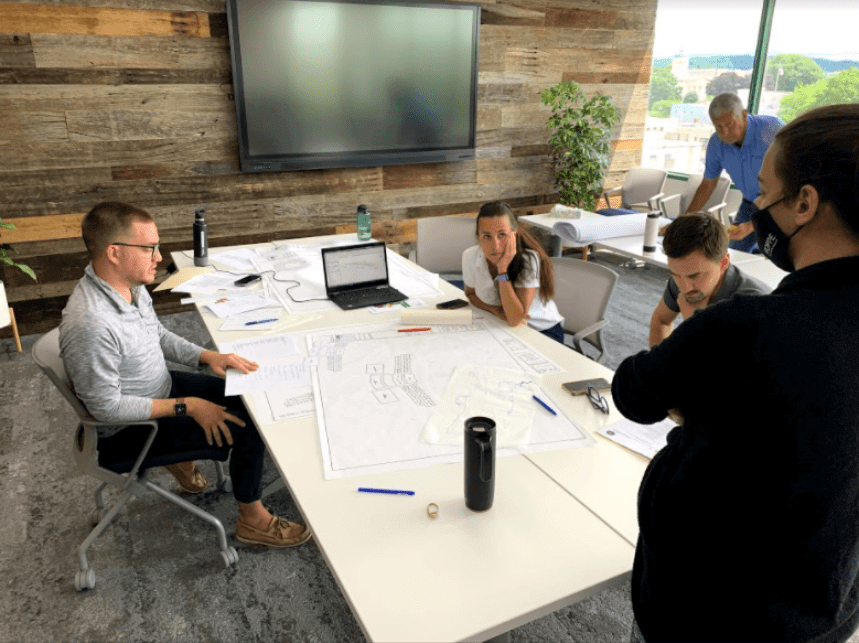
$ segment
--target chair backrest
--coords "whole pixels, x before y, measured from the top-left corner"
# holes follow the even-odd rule
[[[419,219],[417,223],[416,244],[416,263],[429,271],[439,273],[462,273],[462,254],[467,248],[477,245],[475,218],[450,216],[449,217],[432,217]]]
[[[604,320],[605,312],[619,275],[609,268],[595,263],[572,258],[554,257],[552,261],[555,280],[555,302],[564,320],[563,327],[565,331],[575,334]],[[605,350],[600,329],[584,338],[601,351],[600,359]]]
[[[50,331],[37,340],[33,347],[32,352],[34,361],[48,377],[79,416],[81,420],[93,421],[92,417],[74,393],[71,382],[66,372],[60,351],[59,338],[59,328]]]
[[[626,208],[634,204],[644,204],[653,196],[662,193],[668,174],[666,170],[636,167],[627,171],[622,190],[622,207]]]

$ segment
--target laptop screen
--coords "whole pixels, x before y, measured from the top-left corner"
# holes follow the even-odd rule
[[[376,243],[328,248],[322,249],[323,264],[326,282],[326,287],[330,290],[346,289],[376,283],[387,283],[388,276],[384,241]]]

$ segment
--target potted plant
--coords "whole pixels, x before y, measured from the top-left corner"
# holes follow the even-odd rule
[[[5,265],[17,267],[35,281],[37,278],[33,270],[28,266],[14,262],[8,254],[14,251],[14,250],[10,244],[0,242],[0,263]],[[2,221],[0,217],[0,228],[10,229],[14,230],[15,228],[14,224]]]
[[[611,127],[620,117],[618,110],[612,105],[610,96],[599,95],[586,100],[578,84],[573,81],[567,81],[545,89],[541,96],[542,103],[553,109],[547,125],[551,132],[550,142],[559,190],[560,204],[593,210],[597,198],[602,191],[603,173],[609,163],[608,158]]]

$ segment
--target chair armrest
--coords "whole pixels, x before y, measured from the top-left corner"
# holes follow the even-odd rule
[[[150,426],[150,432],[142,449],[135,462],[134,466],[128,474],[127,479],[120,491],[124,491],[137,477],[137,474],[153,442],[158,430],[158,424],[156,420],[147,420],[129,424],[128,426]],[[110,423],[98,421],[93,419],[81,418],[80,421],[84,427],[95,429],[97,432],[98,427],[108,426],[113,427],[118,426],[114,423]],[[97,452],[97,438],[96,443],[93,447]]]
[[[603,192],[602,198],[604,199],[606,204],[606,208],[610,208],[611,206],[608,199],[609,195],[614,194],[622,190],[622,186],[618,186],[610,189]]]
[[[604,319],[586,327],[573,335],[572,340],[577,351],[583,354],[582,346],[581,343],[583,339],[605,326],[609,320]]]
[[[679,202],[681,195],[679,194],[674,194],[660,199],[659,204],[659,208],[667,219],[668,218],[673,219],[679,216],[680,202]],[[669,213],[669,204],[671,207]]]

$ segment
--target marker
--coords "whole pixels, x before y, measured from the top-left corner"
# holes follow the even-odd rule
[[[428,328],[418,328],[404,329],[400,329],[396,332],[404,333],[402,332],[427,332],[432,330],[433,329],[426,327]]]
[[[274,322],[278,321],[278,318],[273,318],[271,319],[267,319],[263,320],[251,321],[244,324],[247,326],[266,323],[270,322]]]
[[[358,488],[358,492],[371,493],[375,493],[395,495],[407,495],[411,496],[415,495],[415,491],[401,490],[378,489],[374,488]]]
[[[532,398],[542,406],[548,411],[554,415],[555,415],[556,417],[557,413],[543,401],[535,395],[532,395]]]

